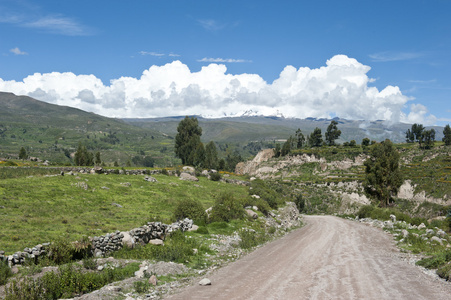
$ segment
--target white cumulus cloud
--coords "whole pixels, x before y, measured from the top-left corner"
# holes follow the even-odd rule
[[[76,75],[70,72],[64,73],[55,72],[43,74],[37,73],[29,76],[20,81],[7,81],[0,79],[0,90],[22,95],[28,95],[43,101],[70,106],[112,117],[154,117],[193,114],[220,117],[224,115],[237,115],[247,111],[252,111],[267,115],[280,113],[287,117],[338,117],[352,119],[399,121],[429,124],[434,121],[435,116],[428,115],[427,108],[420,104],[412,104],[408,113],[403,112],[409,99],[395,86],[387,86],[381,90],[367,85],[373,81],[366,74],[372,68],[344,55],[336,55],[327,61],[325,66],[314,69],[306,67],[296,68],[292,66],[285,67],[274,82],[268,83],[257,74],[228,74],[226,65],[212,63],[193,73],[183,62],[177,61],[160,66],[155,65],[144,71],[139,78],[123,77],[112,80],[109,85],[104,85],[101,80],[92,75]]]

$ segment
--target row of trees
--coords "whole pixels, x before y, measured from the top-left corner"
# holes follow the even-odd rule
[[[327,128],[325,135],[325,140],[323,140],[322,132],[320,128],[316,127],[313,132],[305,137],[301,129],[297,129],[294,137],[292,136],[284,143],[282,147],[278,144],[276,144],[275,153],[276,157],[280,156],[284,156],[290,153],[291,149],[300,149],[307,146],[312,147],[320,147],[324,145],[332,146],[336,145],[336,140],[340,137],[341,133],[337,126],[338,122],[333,119]]]
[[[428,130],[421,124],[414,123],[411,128],[406,131],[406,142],[409,143],[415,143],[415,142],[419,143],[419,147],[423,149],[429,149],[434,146],[436,131],[432,128]],[[446,145],[451,145],[451,129],[449,124],[444,127],[443,134],[444,136],[442,140]]]

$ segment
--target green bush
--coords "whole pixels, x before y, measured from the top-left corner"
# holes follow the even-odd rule
[[[208,228],[204,226],[200,226],[196,231],[196,233],[203,234],[209,234]]]
[[[97,264],[95,259],[92,257],[85,257],[82,261],[82,263],[84,268],[90,270],[95,270],[97,268]]]
[[[108,268],[99,273],[93,272],[85,272],[81,270],[81,266],[71,264],[60,267],[57,271],[46,272],[41,278],[34,279],[28,278],[24,280],[14,281],[6,288],[6,300],[37,299],[50,299],[71,298],[75,295],[84,294],[96,290],[109,283],[127,278],[132,277],[139,268],[139,263],[134,263],[125,267],[112,269]]]
[[[440,267],[451,261],[451,250],[445,250],[447,251],[440,252],[432,257],[426,258],[421,260],[417,262],[417,265],[419,265],[429,269],[435,269]]]
[[[0,285],[2,285],[6,284],[7,281],[9,277],[10,277],[13,275],[11,270],[7,263],[8,262],[0,261]]]
[[[267,202],[271,208],[276,209],[277,209],[278,205],[283,203],[284,201],[280,199],[274,187],[273,189],[262,180],[258,179],[251,182],[251,189],[249,190],[249,194],[252,195],[256,195],[260,196],[260,198]]]
[[[412,219],[411,217],[411,221],[410,224],[418,226],[419,225],[422,223],[427,224],[427,220],[425,218],[417,217],[413,217]]]
[[[239,231],[240,240],[239,245],[242,249],[249,249],[254,247],[265,242],[266,238],[264,234],[260,233],[256,233],[258,232],[251,230],[243,229]]]
[[[223,193],[216,198],[215,203],[212,208],[209,221],[212,222],[222,222],[220,221],[228,222],[234,219],[243,219],[245,212],[243,206],[243,202],[235,198],[231,193]]]
[[[59,238],[59,239],[51,243],[48,250],[48,258],[56,264],[58,265],[61,264],[69,263],[73,258],[74,252],[75,254],[75,249],[73,245],[66,239],[62,238]]]
[[[186,218],[190,218],[196,223],[200,223],[204,222],[205,223],[207,215],[200,201],[188,198],[185,198],[177,202],[175,209],[174,214],[175,219],[180,220]]]
[[[221,176],[219,172],[214,172],[216,173],[211,173],[210,175],[210,179],[213,181],[219,181],[221,178]]]
[[[294,202],[296,206],[300,213],[302,213],[305,207],[305,201],[302,196],[302,194],[298,194],[295,198]]]
[[[371,214],[371,213],[374,209],[375,208],[371,205],[365,205],[361,207],[357,213],[357,215],[360,219],[365,218],[369,218]]]
[[[451,262],[450,262],[445,265],[439,268],[436,273],[442,278],[443,278],[448,281],[451,281]]]
[[[136,293],[142,294],[148,292],[151,286],[150,283],[146,280],[142,281],[137,281],[133,283],[134,288]]]

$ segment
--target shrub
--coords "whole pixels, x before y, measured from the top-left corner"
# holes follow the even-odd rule
[[[34,279],[28,278],[24,280],[14,281],[6,288],[6,300],[32,299],[49,299],[70,298],[74,296],[96,290],[109,283],[127,278],[133,276],[135,271],[139,270],[139,263],[134,263],[122,268],[117,268],[113,269],[109,268],[99,273],[89,272],[83,272],[80,266],[68,265],[60,267],[57,272],[53,271],[45,273],[41,278]]]
[[[228,222],[234,219],[243,219],[245,211],[244,212],[243,203],[237,199],[230,193],[223,193],[215,200],[215,204],[212,208],[209,222],[219,222],[223,221]]]
[[[221,178],[221,176],[219,172],[214,172],[216,173],[211,173],[210,175],[210,179],[213,181],[219,181]]]
[[[59,265],[60,264],[69,263],[73,258],[73,254],[74,256],[75,249],[71,243],[67,240],[63,238],[60,238],[50,244],[48,252],[48,256],[50,260]]]
[[[432,257],[423,259],[417,262],[417,265],[419,265],[429,269],[435,269],[440,267],[441,266],[446,264],[446,263],[451,261],[451,250],[447,250],[443,252],[440,252]]]
[[[446,280],[451,281],[451,262],[448,263],[437,270],[437,275],[438,275]]]
[[[264,215],[268,215],[268,214],[271,209],[271,208],[267,202],[260,198],[255,199],[255,198],[253,205],[257,206],[257,207]]]
[[[208,228],[204,226],[200,226],[196,231],[196,233],[203,234],[209,234]]]
[[[7,281],[9,277],[10,277],[13,275],[11,270],[7,263],[7,262],[0,261],[0,285],[2,285],[6,284]]]
[[[184,198],[178,202],[174,211],[174,215],[175,219],[180,220],[185,218],[189,218],[193,220],[197,223],[201,222],[205,222],[207,216],[205,211],[200,201],[188,198]]]
[[[375,208],[371,205],[365,205],[361,207],[357,213],[357,216],[360,218],[369,218],[371,214],[371,213],[374,209]]]
[[[278,194],[263,181],[264,180],[256,179],[258,180],[254,180],[251,184],[252,189],[248,190],[250,194],[254,194],[260,196],[260,198],[267,202],[271,208],[276,209],[278,206],[282,201],[279,200]]]
[[[97,268],[97,264],[94,258],[92,257],[85,257],[82,261],[83,267],[86,269],[91,270],[95,270]]]
[[[302,196],[302,194],[298,194],[295,199],[294,202],[300,213],[303,212],[303,211],[305,207],[305,201]]]
[[[137,281],[133,283],[133,284],[135,291],[135,292],[140,294],[148,292],[151,286],[149,282],[146,280],[142,281]]]
[[[164,245],[154,245],[148,244],[144,246],[139,246],[133,249],[124,248],[113,253],[114,258],[131,259],[152,259],[164,261],[171,261],[180,263],[184,263],[190,259],[194,254],[193,249],[195,248],[199,249],[200,245],[193,239],[186,238],[184,233],[180,231],[176,231],[171,234],[171,236],[166,239]]]
[[[265,242],[266,238],[264,234],[258,233],[253,230],[252,230],[243,229],[239,231],[240,240],[239,245],[242,249],[249,249],[254,247],[264,242]]]

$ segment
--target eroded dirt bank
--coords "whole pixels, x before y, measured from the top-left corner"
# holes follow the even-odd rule
[[[379,229],[331,216],[305,216],[306,226],[291,233],[286,236],[263,247],[208,276],[212,283],[212,286],[189,286],[165,299],[335,299],[451,299],[451,285],[425,273],[420,269],[406,262],[395,246],[390,236]]]

